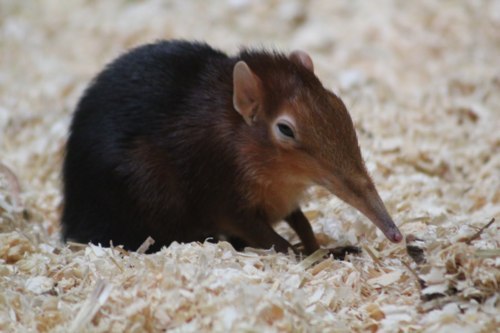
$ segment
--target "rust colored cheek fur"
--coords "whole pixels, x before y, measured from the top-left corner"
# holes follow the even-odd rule
[[[278,156],[268,157],[266,161],[262,161],[263,152],[260,152],[260,159],[254,158],[246,159],[246,172],[245,177],[246,183],[244,196],[246,197],[248,205],[264,212],[271,224],[277,223],[299,207],[299,204],[305,192],[313,183],[314,175],[317,171],[316,163],[310,160],[307,155],[290,152],[284,152]],[[259,150],[249,149],[244,156],[250,157],[255,155]],[[270,156],[271,152],[266,152],[270,155],[263,156]]]

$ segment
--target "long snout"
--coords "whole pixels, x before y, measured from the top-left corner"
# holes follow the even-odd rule
[[[396,243],[400,242],[403,238],[401,233],[389,214],[384,204],[376,191],[368,194],[366,198],[361,198],[361,203],[353,203],[353,206],[356,208],[372,221],[384,234],[390,241]]]
[[[360,181],[335,181],[329,182],[325,185],[330,191],[345,202],[352,206],[362,213],[378,227],[391,242],[398,243],[404,238],[389,214],[377,191],[371,181],[365,179]]]

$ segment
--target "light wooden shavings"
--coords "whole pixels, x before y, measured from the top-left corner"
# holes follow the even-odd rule
[[[149,0],[138,2],[54,1],[32,2],[4,0],[0,12],[0,159],[17,178],[18,187],[5,172],[0,172],[0,332],[68,332],[79,314],[82,332],[204,332],[209,331],[302,332],[494,332],[499,324],[500,242],[497,224],[483,225],[500,214],[500,134],[498,130],[500,103],[500,75],[498,71],[500,3],[496,1],[450,3],[433,1],[336,2],[268,1],[264,7],[251,1],[182,2]],[[368,220],[321,188],[312,188],[303,207],[323,249],[356,244],[366,251],[340,261],[318,255],[299,262],[294,254],[282,255],[270,250],[235,251],[229,244],[174,244],[154,255],[126,251],[118,245],[110,249],[80,244],[61,244],[58,223],[62,207],[60,173],[70,115],[86,85],[99,69],[127,48],[162,38],[174,37],[203,40],[233,53],[239,45],[273,45],[282,50],[303,49],[311,54],[318,77],[343,99],[352,116],[366,164],[392,217],[407,237],[405,246],[391,244]],[[97,297],[89,304],[98,280],[109,281],[112,291],[101,290],[102,305]],[[293,243],[299,242],[295,234],[284,224],[277,230]],[[78,40],[78,48],[67,48]],[[184,23],[195,18],[197,25]]]
[[[475,253],[476,256],[484,258],[498,258],[500,255],[500,248],[496,248],[498,249],[484,250],[476,250]]]
[[[7,263],[14,263],[22,259],[26,254],[35,251],[34,247],[30,241],[23,236],[16,232],[9,233],[4,233],[0,234],[0,258],[4,260]]]
[[[364,249],[369,255],[375,263],[379,264],[380,262],[380,254],[372,247],[368,245],[366,245],[365,244]]]
[[[385,287],[398,281],[401,277],[403,273],[403,271],[392,271],[394,272],[385,273],[379,276],[372,278],[367,281],[370,285],[381,287]]]
[[[463,241],[467,244],[469,244],[476,239],[480,237],[484,230],[489,227],[495,222],[495,218],[492,218],[486,225],[482,227],[474,234],[462,240]]]
[[[0,162],[0,173],[6,177],[7,182],[9,186],[10,193],[13,200],[14,210],[18,210],[22,209],[22,201],[20,195],[21,191],[21,187],[18,179],[15,173],[9,168],[4,164]]]
[[[137,250],[137,253],[144,254],[149,248],[151,246],[155,243],[154,239],[152,237],[148,237],[139,247]]]
[[[97,280],[95,287],[87,300],[83,304],[74,320],[71,325],[69,329],[70,332],[77,332],[82,331],[84,327],[88,324],[103,305],[107,300],[112,290],[112,285],[108,282],[104,280]]]
[[[301,270],[305,270],[307,269],[323,258],[327,255],[329,251],[325,249],[319,249],[309,256],[307,257],[299,263],[297,264],[297,268]]]

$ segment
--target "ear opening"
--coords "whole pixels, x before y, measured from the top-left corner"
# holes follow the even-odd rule
[[[305,52],[301,50],[295,50],[289,55],[289,59],[294,62],[303,66],[309,70],[314,73],[314,67],[313,62],[310,56]]]
[[[236,110],[244,119],[246,123],[250,125],[254,122],[257,115],[257,112],[261,104],[262,95],[260,79],[255,75],[244,61],[238,61],[233,69],[233,105]]]

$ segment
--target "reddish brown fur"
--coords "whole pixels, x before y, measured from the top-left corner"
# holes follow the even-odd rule
[[[243,171],[248,170],[249,186],[243,183],[241,187],[248,199],[248,204],[262,207],[266,211],[272,224],[281,218],[288,215],[299,207],[299,202],[306,188],[315,183],[325,186],[344,200],[359,209],[377,223],[381,227],[392,224],[367,172],[362,159],[352,121],[342,101],[331,92],[323,88],[316,76],[294,58],[287,59],[280,55],[272,57],[264,55],[248,57],[241,56],[258,78],[258,82],[262,89],[257,99],[261,98],[255,127],[267,127],[267,130],[256,131],[237,149],[241,152],[238,164]],[[270,132],[269,126],[279,115],[287,115],[295,120],[298,141],[289,146],[281,144]],[[258,141],[255,134],[260,134]],[[260,142],[267,142],[263,147]]]
[[[269,248],[274,245],[277,251],[286,251],[291,245],[272,229],[272,225],[284,219],[297,233],[309,254],[319,247],[308,221],[300,209],[300,201],[306,189],[313,184],[321,185],[364,213],[394,241],[400,240],[400,235],[386,211],[363,164],[352,121],[342,101],[324,87],[314,74],[312,60],[303,52],[294,52],[290,57],[279,53],[245,50],[232,59],[204,44],[174,41],[155,44],[139,48],[120,58],[99,75],[80,102],[72,126],[65,164],[65,209],[63,219],[65,237],[79,241],[123,244],[128,248],[136,249],[148,235],[156,240],[156,249],[173,241],[189,242],[222,235],[240,245]]]

